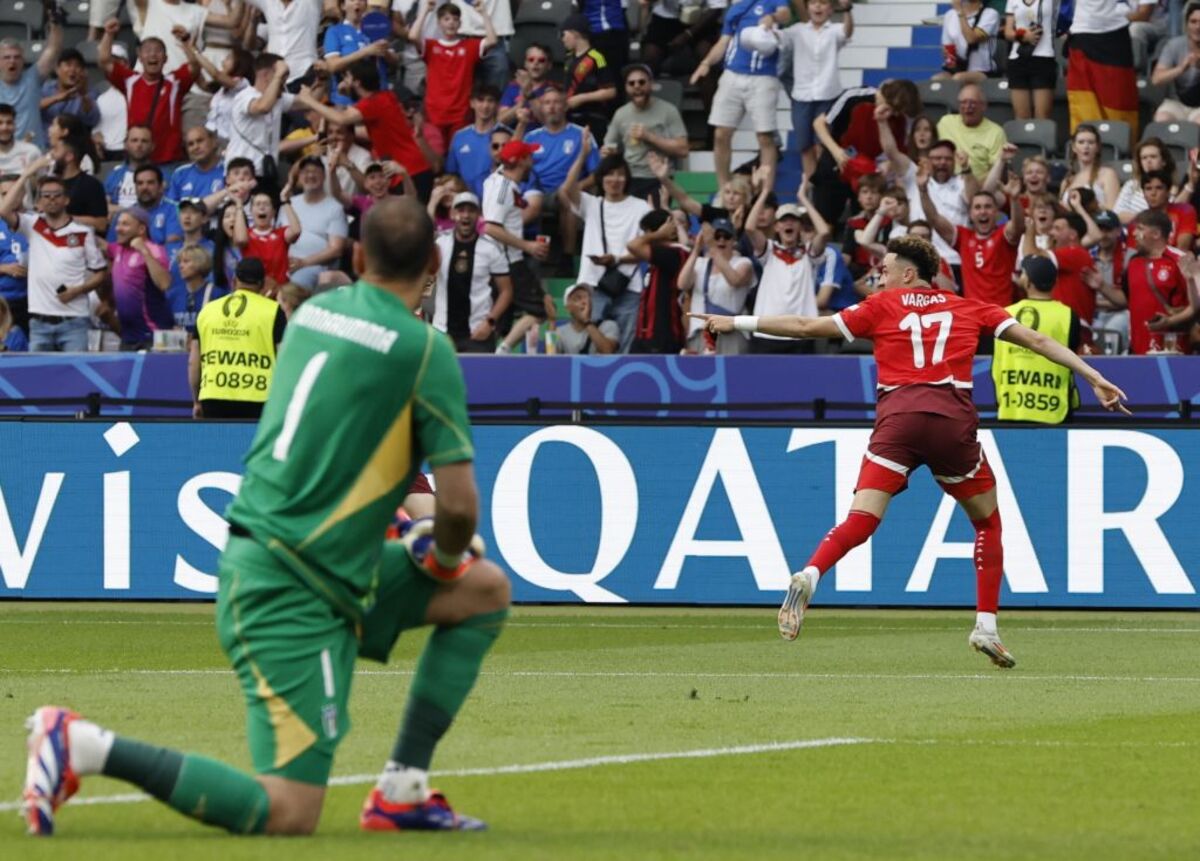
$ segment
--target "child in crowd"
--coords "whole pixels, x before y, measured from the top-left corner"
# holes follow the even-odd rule
[[[857,280],[861,278],[871,270],[875,264],[874,254],[870,248],[859,244],[857,233],[867,227],[879,209],[885,185],[883,178],[877,174],[860,177],[857,192],[857,198],[860,209],[846,224],[843,246],[843,255],[853,277]],[[880,228],[886,232],[890,227],[890,219],[885,218]]]
[[[426,0],[414,25],[408,31],[409,37],[423,53],[427,68],[426,88],[424,104],[425,120],[439,130],[443,143],[439,155],[445,155],[445,145],[457,130],[467,123],[469,101],[476,67],[482,56],[499,41],[486,3],[477,3],[474,8],[479,12],[485,31],[483,39],[460,37],[461,11],[450,1],[436,7],[437,0]],[[441,36],[438,40],[426,40],[422,34],[426,17],[435,12]]]
[[[283,201],[282,213],[287,222],[287,226],[276,226],[276,209],[274,201],[270,194],[259,191],[251,196],[251,221],[243,250],[244,257],[262,259],[267,276],[263,294],[273,298],[279,285],[288,281],[288,258],[290,246],[296,242],[302,231],[299,219],[289,201]]]

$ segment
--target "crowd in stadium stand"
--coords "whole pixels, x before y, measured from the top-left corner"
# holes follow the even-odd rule
[[[289,312],[313,294],[352,283],[360,272],[357,226],[372,204],[389,194],[417,195],[441,229],[441,267],[423,311],[464,353],[669,353],[709,354],[839,352],[859,345],[800,342],[738,332],[714,338],[686,312],[829,315],[874,292],[887,239],[911,232],[931,238],[945,259],[937,286],[1005,306],[1018,299],[1015,275],[1024,255],[1050,255],[1059,273],[1054,295],[1078,317],[1080,351],[1111,354],[1191,353],[1200,279],[1193,251],[1200,180],[1200,4],[1163,0],[953,0],[941,23],[942,70],[931,78],[843,89],[839,55],[855,38],[854,12],[847,0],[629,0],[430,0],[49,0],[0,10],[0,350],[65,351],[179,348],[202,306],[229,293],[242,258],[262,259],[267,293]],[[710,150],[715,182],[701,190],[686,169],[690,155]],[[753,151],[735,159],[737,130],[753,134]],[[791,129],[778,121],[790,101]]]

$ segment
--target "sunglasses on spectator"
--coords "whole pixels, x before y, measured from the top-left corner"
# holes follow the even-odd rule
[[[58,191],[39,191],[39,197],[48,199],[52,199],[65,197],[64,192]]]
[[[503,148],[503,143],[493,142],[491,145],[491,151],[497,151]]]
[[[626,87],[636,87],[649,86],[650,82],[646,79],[630,79],[626,81]]]

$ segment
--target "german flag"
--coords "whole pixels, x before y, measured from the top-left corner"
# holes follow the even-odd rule
[[[1133,140],[1138,140],[1138,90],[1128,27],[1104,33],[1071,34],[1069,45],[1067,84],[1071,133],[1080,124],[1104,119],[1125,121],[1131,126]]]

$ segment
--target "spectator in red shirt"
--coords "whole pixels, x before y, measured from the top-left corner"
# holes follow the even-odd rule
[[[843,255],[854,279],[858,280],[874,267],[878,261],[870,249],[857,243],[856,232],[864,230],[874,217],[879,208],[885,184],[882,176],[878,174],[861,177],[856,194],[860,211],[847,221],[843,242]],[[885,218],[881,226],[884,243],[891,223],[890,219]]]
[[[317,112],[328,121],[344,126],[365,125],[374,157],[381,161],[393,161],[404,167],[417,190],[420,200],[427,203],[432,190],[433,170],[417,142],[394,91],[382,89],[377,61],[373,58],[367,58],[355,62],[343,76],[339,90],[358,99],[352,107],[338,109],[318,101],[306,85],[295,98],[306,108]],[[402,185],[403,179],[397,174],[392,180],[393,193],[399,193],[397,187]]]
[[[143,69],[139,74],[122,61],[112,59],[113,40],[122,26],[115,18],[106,22],[103,36],[97,50],[98,64],[114,87],[124,95],[128,106],[128,126],[143,125],[151,128],[155,145],[151,160],[159,164],[183,161],[185,157],[182,136],[182,110],[184,97],[193,84],[193,76],[187,63],[167,74],[163,74],[167,55],[165,44],[157,36],[143,40],[137,53]]]
[[[1091,344],[1091,331],[1096,303],[1095,291],[1084,283],[1083,272],[1094,268],[1094,259],[1088,249],[1100,241],[1101,231],[1081,204],[1078,191],[1074,190],[1069,199],[1074,211],[1055,217],[1050,234],[1055,246],[1050,253],[1058,269],[1058,281],[1052,293],[1053,298],[1067,305],[1076,312],[1084,329],[1083,335],[1085,344]],[[1027,230],[1023,250],[1026,255],[1038,253],[1033,230]]]
[[[285,200],[282,207],[282,213],[287,222],[287,226],[276,226],[276,207],[270,194],[260,191],[251,196],[251,223],[248,230],[246,243],[243,249],[243,258],[257,258],[262,260],[267,276],[267,283],[263,294],[273,298],[279,286],[288,281],[288,260],[290,246],[297,241],[302,232],[301,223],[290,202]]]
[[[1191,204],[1170,202],[1170,191],[1173,179],[1171,172],[1161,169],[1144,173],[1141,182],[1141,188],[1147,204],[1147,211],[1162,211],[1170,221],[1171,231],[1166,244],[1182,251],[1192,251],[1197,225],[1196,211]],[[1130,248],[1137,247],[1136,231],[1131,231],[1127,241]]]
[[[922,173],[917,177],[923,209],[930,224],[944,240],[958,251],[962,259],[962,296],[1006,308],[1013,300],[1013,274],[1016,267],[1019,245],[1025,229],[1024,209],[1019,198],[1021,179],[1013,174],[1004,190],[1012,202],[1012,216],[1001,231],[997,225],[998,208],[994,195],[980,190],[972,196],[969,208],[970,228],[955,225],[938,212],[928,194],[928,174]]]
[[[414,25],[408,30],[409,38],[422,52],[427,69],[424,109],[427,122],[439,128],[444,142],[448,142],[456,131],[467,123],[469,100],[476,67],[482,57],[498,40],[486,3],[475,3],[474,8],[479,12],[485,31],[484,38],[459,38],[462,11],[450,1],[436,7],[437,23],[442,35],[438,40],[424,40],[423,33],[426,16],[434,12],[437,0],[426,0]],[[444,143],[440,154],[445,155]]]
[[[1173,226],[1164,212],[1151,209],[1139,214],[1133,221],[1138,251],[1128,262],[1124,274],[1124,286],[1128,299],[1130,315],[1130,353],[1136,355],[1164,352],[1187,352],[1187,330],[1195,319],[1195,309],[1189,295],[1188,282],[1177,264],[1178,254],[1168,247],[1167,238]]]

